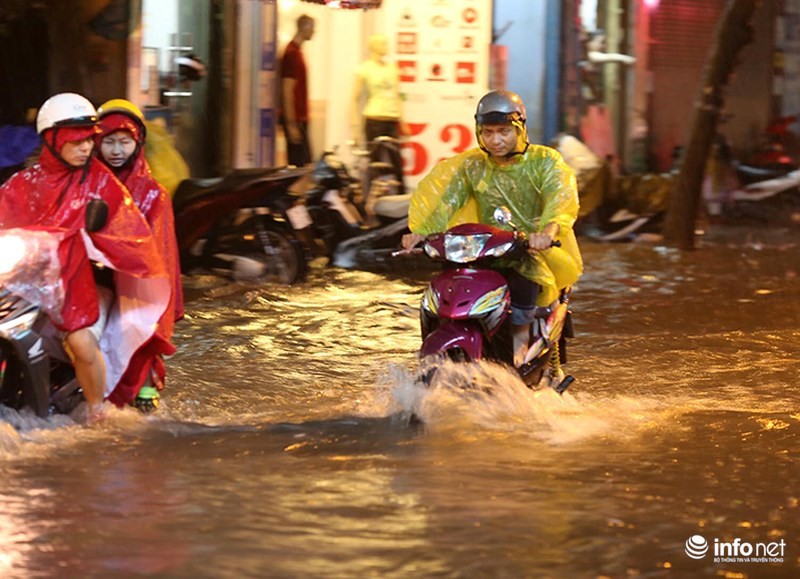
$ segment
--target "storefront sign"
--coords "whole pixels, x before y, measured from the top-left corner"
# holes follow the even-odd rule
[[[473,120],[476,103],[488,90],[489,65],[488,60],[491,32],[492,7],[491,0],[392,0],[383,4],[387,34],[392,42],[404,94],[404,118],[412,133],[403,147],[404,169],[408,186],[414,186],[440,159],[450,157],[476,145]]]

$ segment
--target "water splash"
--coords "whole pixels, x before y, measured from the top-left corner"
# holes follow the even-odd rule
[[[0,405],[0,423],[21,434],[25,434],[39,430],[50,430],[61,427],[68,424],[73,425],[77,422],[66,415],[57,415],[46,418],[37,417],[30,409],[23,409],[18,411],[5,406]]]
[[[681,409],[657,397],[615,395],[565,392],[562,396],[548,388],[530,390],[513,371],[504,366],[485,361],[467,364],[437,361],[435,376],[429,381],[431,367],[424,364],[410,368],[395,364],[389,365],[379,378],[372,412],[397,412],[409,419],[418,418],[429,430],[439,432],[471,432],[476,430],[503,435],[510,433],[534,438],[555,445],[600,437],[629,438],[644,430],[674,423],[674,417]]]
[[[152,419],[143,415],[133,407],[119,408],[108,404],[103,420],[90,426],[86,425],[84,404],[80,406],[70,415],[58,414],[44,418],[37,416],[28,409],[16,410],[0,405],[0,459],[23,459],[37,457],[46,457],[54,452],[63,453],[73,446],[88,442],[115,443],[126,438],[130,438],[132,433],[142,431]]]

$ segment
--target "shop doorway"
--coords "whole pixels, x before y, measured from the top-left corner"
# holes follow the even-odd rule
[[[188,164],[193,177],[215,176],[220,171],[218,125],[213,116],[214,105],[209,101],[210,85],[217,81],[212,71],[211,44],[212,3],[192,0],[142,0],[141,87],[145,115],[151,120],[162,122],[174,137],[175,145]]]

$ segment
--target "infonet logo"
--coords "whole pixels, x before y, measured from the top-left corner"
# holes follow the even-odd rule
[[[701,559],[708,553],[708,543],[705,538],[699,535],[694,535],[687,540],[685,544],[685,551],[688,556],[694,559]]]
[[[748,563],[771,563],[784,561],[785,541],[765,543],[753,543],[745,542],[736,537],[732,542],[721,542],[715,538],[713,542],[713,555],[715,563],[741,562]],[[703,559],[709,551],[709,543],[702,535],[694,535],[685,542],[685,551],[688,556],[694,559]]]

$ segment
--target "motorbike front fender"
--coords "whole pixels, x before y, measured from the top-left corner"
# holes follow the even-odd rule
[[[483,336],[481,330],[476,324],[457,321],[452,321],[439,327],[425,337],[419,355],[423,357],[446,353],[452,350],[460,349],[464,352],[469,360],[477,360],[482,358],[483,352]]]

